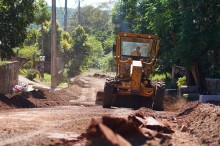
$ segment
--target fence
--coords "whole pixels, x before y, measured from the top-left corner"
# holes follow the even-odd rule
[[[12,92],[12,88],[17,84],[18,84],[18,62],[16,61],[14,62],[9,63],[5,63],[1,65],[0,66],[0,93],[7,94]]]

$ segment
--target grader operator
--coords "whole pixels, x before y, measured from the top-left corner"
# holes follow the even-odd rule
[[[143,98],[147,99],[148,105],[150,104],[153,109],[158,110],[163,110],[163,99],[165,91],[165,85],[161,82],[156,83],[152,84],[150,78],[150,76],[154,71],[157,59],[159,45],[160,41],[156,39],[156,35],[142,34],[137,34],[120,32],[116,38],[116,43],[113,47],[113,51],[115,55],[115,64],[116,76],[114,77],[107,78],[105,84],[104,88],[103,107],[105,108],[109,108],[112,106],[121,98],[124,103],[126,103],[126,97],[130,96],[134,97],[134,101],[140,99],[138,98]]]

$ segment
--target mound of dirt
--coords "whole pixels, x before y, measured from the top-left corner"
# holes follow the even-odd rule
[[[187,101],[185,98],[179,98],[177,94],[178,93],[171,93],[173,94],[169,93],[166,93],[164,99],[164,110],[167,111],[179,111],[177,110],[182,109],[183,106],[186,105]]]
[[[38,87],[40,86],[38,83],[36,89],[32,91],[28,92],[19,93],[6,95],[0,94],[0,110],[3,110],[15,108],[31,108],[56,106],[65,105],[75,105],[82,104],[82,100],[83,101],[87,102],[88,101],[95,101],[96,95],[98,91],[103,90],[105,79],[106,76],[101,74],[93,74],[95,75],[87,76],[78,76],[74,78],[74,83],[70,87],[55,91],[56,92],[50,92],[49,89],[45,89]],[[81,103],[77,102],[74,102],[74,100],[80,101]],[[42,82],[42,86],[44,85]]]
[[[200,145],[220,145],[220,134],[219,136],[220,128],[220,106],[218,106],[211,104],[205,104],[197,102],[191,102],[187,104],[186,105],[180,113],[176,116],[178,125],[185,125],[187,128],[187,132],[188,132],[193,136],[196,138]]]
[[[158,121],[152,117],[144,117],[141,115],[137,116],[131,115],[129,115],[127,119],[123,118],[104,116],[102,118],[102,123],[100,123],[94,120],[92,120],[90,125],[85,135],[87,138],[87,145],[89,146],[102,145],[106,145],[110,146],[115,145],[131,146],[148,145],[171,145],[171,138],[170,133],[167,133],[163,131],[158,131],[158,128],[162,128],[162,125],[160,125]],[[158,123],[158,125],[153,125],[156,123],[151,123],[152,119]],[[157,131],[156,129],[152,129],[152,126],[157,127]],[[167,127],[163,127],[168,129],[172,131],[171,133],[173,133],[173,131]],[[147,118],[152,118],[148,122]]]
[[[63,105],[72,105],[73,103],[68,102],[71,100],[77,99],[79,97],[81,90],[81,88],[80,87],[76,85],[73,85],[69,87],[64,89],[53,92],[51,92],[47,90],[35,90],[28,92],[19,93],[15,94],[11,94],[3,95],[5,94],[0,94],[0,110],[3,110],[17,108],[31,108],[56,106]]]
[[[160,113],[155,112],[150,109],[142,108],[138,110],[136,114],[138,115],[140,114],[146,116],[150,116],[165,120],[172,124],[172,127],[176,127],[176,130],[183,132],[189,133],[189,134],[193,140],[194,141],[200,145],[220,145],[220,134],[219,136],[220,128],[220,106],[212,104],[206,103],[201,103],[197,101],[192,102],[188,102],[182,99],[175,98],[172,100],[168,100],[169,98],[165,101],[166,106],[170,106],[168,109],[168,111],[164,111]]]

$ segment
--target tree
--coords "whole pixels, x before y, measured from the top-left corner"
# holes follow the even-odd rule
[[[218,13],[220,10],[220,1],[210,1],[212,0],[204,1],[200,1],[198,0],[194,1],[186,0],[188,1],[180,0],[181,12],[182,23],[179,35],[178,44],[179,49],[177,54],[181,59],[181,60],[186,66],[190,67],[193,78],[194,83],[200,87],[201,92],[205,92],[204,80],[204,76],[207,71],[207,61],[209,57],[214,57],[211,55],[209,55],[209,52],[215,52],[217,43],[219,46],[219,41],[217,41],[213,38],[219,37],[219,33],[215,31],[220,29],[218,25],[220,14]]]
[[[113,32],[113,27],[111,19],[111,12],[108,3],[104,3],[96,7],[90,6],[86,6],[81,8],[80,11],[81,24],[87,35],[88,33],[88,44],[89,44],[91,48],[91,52],[89,62],[89,67],[92,68],[96,68],[96,69],[101,67],[101,60],[103,59],[104,55],[106,55],[112,50],[112,46],[114,41]],[[73,17],[72,21],[70,24],[69,28],[70,30],[76,28],[78,25],[78,13],[75,13]],[[72,28],[70,28],[71,25]]]
[[[179,15],[178,10],[178,1],[166,1],[162,0],[150,1],[149,0],[143,1],[136,1],[126,1],[118,2],[115,7],[113,13],[113,21],[115,28],[115,33],[121,31],[138,33],[153,34],[157,34],[159,39],[161,40],[161,43],[159,51],[159,56],[158,63],[156,71],[160,73],[171,72],[171,68],[170,64],[174,64],[178,61],[172,56],[175,56],[174,50],[175,46],[177,29],[178,29],[178,22],[177,16]]]
[[[23,43],[26,36],[26,28],[30,23],[34,22],[34,8],[35,10],[34,0],[23,1],[17,0],[9,0],[11,1],[5,0],[0,0],[0,35],[0,49],[1,57],[11,56],[13,53],[12,48],[16,47],[22,44]]]
[[[72,77],[78,75],[83,72],[84,69],[87,68],[88,64],[89,56],[91,52],[91,48],[87,43],[88,36],[87,35],[84,30],[82,26],[78,26],[73,32],[72,37],[73,42],[72,43],[72,47],[68,50],[68,54],[66,54],[66,58],[67,56],[69,61],[66,67],[67,69],[67,73],[68,77]]]
[[[161,44],[159,52],[159,70],[163,72],[170,70],[172,65],[181,65],[187,67],[194,77],[194,84],[202,85],[202,74],[210,77],[214,75],[220,77],[220,73],[218,70],[219,62],[219,50],[220,42],[218,41],[220,29],[220,1],[216,0],[209,0],[205,1],[197,0],[175,0],[171,1],[161,0],[157,0],[153,1],[149,0],[141,0],[131,1],[123,0],[116,5],[113,20],[116,30],[121,30],[122,26],[119,20],[123,21],[131,32],[142,33],[153,33],[158,35],[159,39],[161,39]],[[205,90],[201,87],[201,93]],[[217,71],[213,72],[216,68]]]
[[[122,2],[116,2],[116,3],[112,11],[112,22],[114,25],[114,33],[117,34],[119,32],[131,32],[131,28],[129,28],[128,23],[128,21],[126,19],[126,13],[123,6],[124,3]]]
[[[104,52],[105,55],[110,53],[112,50],[113,45],[114,43],[115,37],[113,34],[111,35],[105,40],[103,44]]]
[[[42,50],[43,55],[45,55],[46,61],[50,61],[51,57],[51,42],[50,44],[51,40],[51,21],[45,21],[44,24],[43,28],[44,36],[43,41],[42,40],[42,33],[41,35],[42,30],[41,28],[39,29],[38,42],[38,47],[41,51]],[[56,30],[57,35],[56,39],[57,47],[58,54],[56,54],[60,57],[62,57],[63,53],[61,43],[62,39],[62,35],[63,31],[58,22],[56,22],[56,26],[57,30]],[[43,44],[42,46],[42,42],[45,42]]]
[[[35,9],[34,14],[35,22],[37,25],[41,25],[42,24],[46,21],[49,21],[51,16],[51,14],[48,10],[48,6],[46,2],[44,1],[46,0],[38,0],[35,5]]]
[[[27,31],[27,35],[24,41],[24,44],[22,45],[27,46],[32,46],[30,45],[36,46],[37,45],[37,41],[39,33],[37,29],[28,29]]]
[[[110,20],[111,16],[110,15],[110,11],[108,7],[108,4],[103,4],[98,7],[88,6],[86,6],[82,7],[80,12],[81,24],[87,34],[95,36],[98,41],[103,42],[112,34],[112,24]],[[75,13],[69,27],[70,31],[71,30],[75,29],[78,25],[78,13]],[[71,25],[71,29],[70,27]]]
[[[107,55],[104,55],[106,56],[102,58],[102,62],[101,63],[103,70],[107,72],[111,72],[115,71],[115,62],[113,54],[113,52],[108,53]]]
[[[158,72],[161,73],[171,72],[171,65],[179,65],[180,59],[176,56],[177,46],[177,35],[179,32],[180,27],[181,23],[180,17],[179,4],[178,0],[172,1],[168,1],[158,0],[148,4],[148,6],[145,10],[145,19],[146,19],[148,23],[147,27],[151,30],[149,32],[153,33],[158,35],[158,37],[161,41],[159,52],[159,57],[157,69]]]
[[[92,68],[101,69],[101,60],[104,54],[104,51],[102,47],[102,43],[100,41],[96,40],[97,39],[93,36],[89,36],[88,39],[88,41],[87,41],[91,48],[91,52],[89,56],[89,66],[87,67]]]

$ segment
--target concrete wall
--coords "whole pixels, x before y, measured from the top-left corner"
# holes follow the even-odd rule
[[[18,84],[18,62],[16,61],[14,62],[9,63],[2,65],[0,65],[0,93],[1,93],[5,94],[10,93],[12,92],[12,88],[17,84]]]
[[[218,79],[206,78],[207,85],[207,89],[209,94],[214,94],[212,95],[218,94],[219,96],[220,92],[220,79]]]

